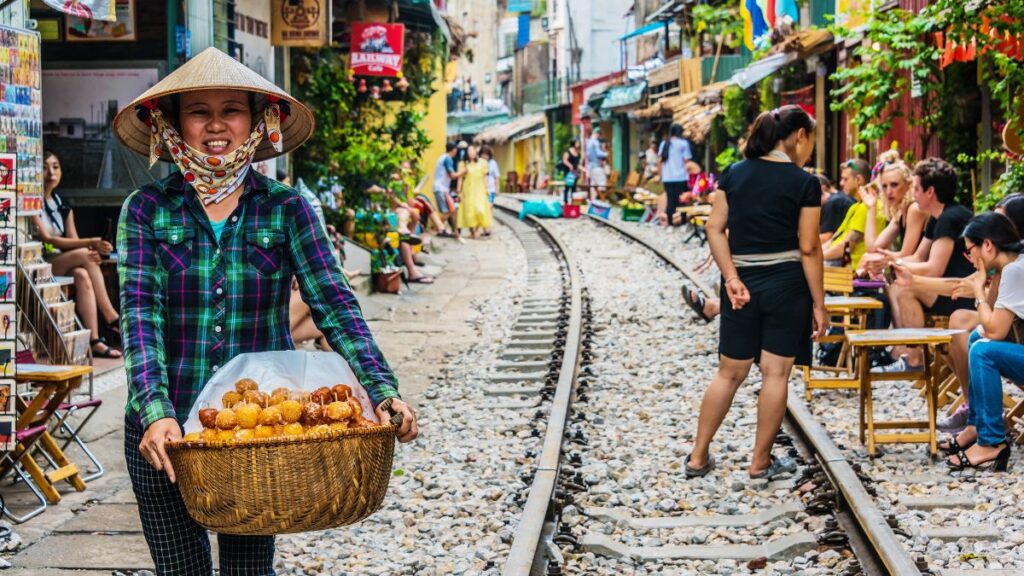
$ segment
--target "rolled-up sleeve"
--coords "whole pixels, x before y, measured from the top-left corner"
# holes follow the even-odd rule
[[[297,196],[288,200],[286,213],[289,230],[289,253],[303,299],[310,308],[314,321],[334,349],[346,359],[375,406],[387,398],[399,398],[397,379],[384,357],[361,314],[361,310],[342,270],[331,251],[331,245],[310,203],[303,197]]]
[[[152,190],[142,189],[130,195],[122,208],[117,233],[118,270],[121,289],[121,326],[129,393],[128,402],[138,415],[144,429],[157,420],[176,416],[174,407],[169,397],[164,342],[165,273],[159,262],[151,223],[155,204]]]

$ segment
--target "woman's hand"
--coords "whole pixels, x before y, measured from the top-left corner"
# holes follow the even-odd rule
[[[734,310],[739,310],[750,301],[750,294],[746,287],[737,276],[732,276],[726,283],[727,294]]]
[[[90,246],[91,249],[96,251],[99,255],[106,256],[113,252],[113,246],[108,242],[101,239],[96,239]]]
[[[88,259],[94,263],[98,264],[101,262],[102,258],[99,252],[89,247],[87,255]]]
[[[858,189],[858,195],[861,200],[869,210],[876,208],[878,197],[878,190],[872,186],[863,186]]]
[[[892,267],[895,277],[894,284],[903,287],[910,287],[914,284],[913,275],[906,266],[899,264],[893,263]]]
[[[812,339],[816,341],[823,336],[826,335],[829,323],[825,309],[823,305],[814,304],[812,310],[812,318],[813,322],[812,329]]]
[[[391,407],[395,412],[403,414],[403,420],[398,432],[398,441],[404,443],[410,442],[418,436],[418,427],[415,410],[403,401],[397,398],[392,401]],[[379,406],[375,411],[378,418],[381,423],[386,423],[390,421],[391,417],[389,413],[385,408]]]
[[[953,299],[976,299],[981,300],[985,299],[985,288],[987,276],[984,272],[978,271],[969,276],[961,279],[954,286],[952,295]]]
[[[175,418],[163,418],[152,423],[146,430],[139,446],[139,450],[143,457],[154,469],[165,472],[172,483],[177,480],[170,460],[165,450],[165,442],[182,440],[181,428]]]

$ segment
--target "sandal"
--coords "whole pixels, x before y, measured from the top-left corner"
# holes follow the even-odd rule
[[[946,446],[942,446],[941,444],[937,445],[937,449],[951,456],[971,447],[976,443],[976,439],[966,443],[965,445],[961,446],[957,443],[956,435],[952,435],[946,442]]]
[[[1009,443],[1003,441],[1004,446],[994,458],[981,462],[971,462],[966,453],[966,449],[960,450],[956,455],[959,462],[955,463],[950,459],[947,460],[947,464],[952,470],[962,471],[968,468],[981,469],[986,470],[990,469],[996,472],[1005,472],[1008,468],[1011,451]]]
[[[749,475],[751,479],[763,479],[772,480],[778,476],[795,473],[797,467],[796,463],[787,458],[778,458],[772,455],[770,465],[765,469],[758,473]]]
[[[417,236],[409,234],[402,234],[399,236],[400,242],[409,244],[411,246],[416,246],[422,244],[422,239]]]
[[[425,275],[412,279],[407,279],[406,283],[409,284],[413,283],[426,284],[433,284],[435,280],[431,277]]]
[[[106,339],[101,337],[90,341],[90,345],[93,357],[116,359],[123,357],[121,353],[107,344]],[[96,350],[96,345],[101,344],[105,347],[100,351]]]
[[[705,298],[697,292],[683,286],[681,289],[683,298],[692,310],[702,319],[707,323],[709,323],[713,320],[703,311],[706,304]]]
[[[713,456],[709,456],[704,466],[700,468],[691,468],[689,465],[690,455],[687,455],[684,459],[684,467],[686,478],[705,477],[713,468],[715,463]]]

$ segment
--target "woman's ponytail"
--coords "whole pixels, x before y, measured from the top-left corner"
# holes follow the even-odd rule
[[[801,108],[794,105],[787,105],[774,110],[762,112],[755,120],[743,150],[744,158],[759,158],[766,155],[776,147],[779,141],[784,140],[799,129],[804,129],[810,138],[816,126],[814,119]]]

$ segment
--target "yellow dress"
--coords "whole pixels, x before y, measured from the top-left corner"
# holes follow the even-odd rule
[[[467,165],[467,172],[465,176],[461,196],[461,200],[458,210],[458,227],[463,228],[489,228],[492,224],[492,217],[486,184],[487,163],[481,159]]]

